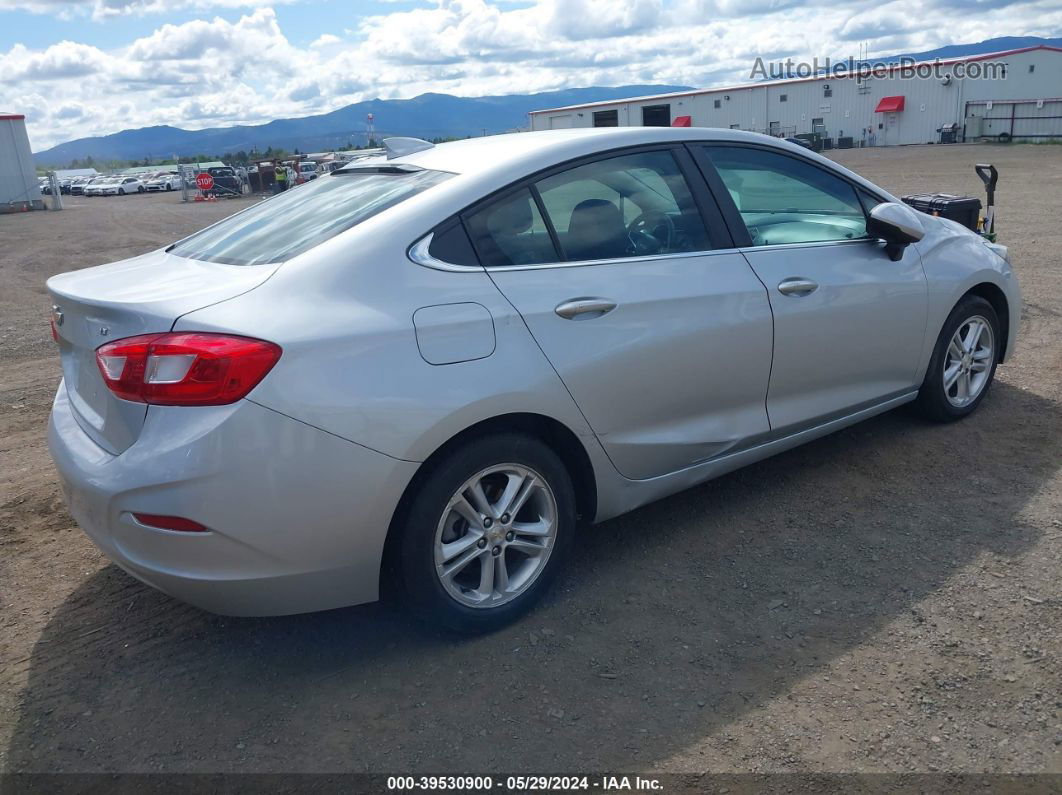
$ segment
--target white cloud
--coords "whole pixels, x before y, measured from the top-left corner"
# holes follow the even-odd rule
[[[219,17],[209,20],[196,20],[180,25],[165,24],[149,36],[134,41],[125,54],[133,61],[200,61],[231,72],[253,65],[259,68],[273,66],[286,70],[289,63],[297,54],[280,31],[275,12],[270,8],[261,8],[233,23]]]
[[[309,44],[311,48],[319,48],[339,43],[342,40],[337,36],[327,33],[320,36]]]
[[[162,24],[147,34],[110,49],[94,46],[90,25],[84,39],[33,49],[16,43],[0,55],[0,107],[27,113],[34,145],[39,149],[64,140],[148,125],[168,124],[189,129],[325,112],[362,99],[409,97],[430,91],[463,95],[511,94],[577,86],[664,83],[705,86],[745,81],[756,57],[767,59],[855,56],[856,42],[870,39],[874,55],[923,50],[949,43],[977,41],[999,35],[1056,35],[1062,28],[1060,0],[1010,3],[1005,0],[985,0],[978,14],[967,14],[956,0],[894,0],[883,5],[861,0],[846,4],[814,0],[686,0],[437,0],[422,7],[395,6],[393,12],[343,20],[346,29],[321,30],[308,46],[294,46],[272,8],[254,8],[237,17],[210,16],[179,24]],[[81,13],[102,17],[209,5],[217,9],[252,4],[247,0],[0,0],[0,25],[4,8],[29,8],[54,15]]]
[[[6,80],[35,81],[49,81],[85,77],[103,69],[108,57],[104,52],[94,47],[69,41],[62,41],[42,51],[34,52],[17,43],[7,54],[0,56],[0,72]]]
[[[655,29],[665,20],[662,0],[553,0],[545,7],[549,8],[545,32],[573,41],[604,38],[644,33]]]
[[[0,0],[0,12],[7,10],[53,15],[66,20],[87,16],[97,21],[123,16],[135,16],[156,15],[185,10],[203,10],[225,8],[235,9],[259,6],[259,0]],[[271,0],[276,5],[298,0]]]

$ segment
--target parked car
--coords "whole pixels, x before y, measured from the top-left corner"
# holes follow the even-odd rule
[[[86,186],[92,182],[93,178],[91,177],[78,177],[71,181],[70,190],[70,195],[83,195]]]
[[[161,250],[113,264],[61,274],[47,281],[63,372],[47,435],[71,514],[105,554],[143,582],[212,611],[245,615],[294,613],[376,600],[381,587],[401,593],[417,613],[434,623],[474,632],[496,628],[530,608],[572,553],[578,518],[595,523],[909,402],[935,421],[959,420],[975,411],[989,391],[997,364],[1014,350],[1022,298],[1005,249],[952,222],[919,213],[853,172],[802,148],[757,134],[699,128],[632,127],[523,133],[445,143],[394,141],[390,157],[362,161],[238,213]]]
[[[155,191],[171,191],[181,189],[181,178],[176,172],[163,172],[149,178],[145,183],[146,190],[150,192]]]
[[[316,179],[318,177],[317,164],[313,161],[301,161],[297,164],[296,177],[296,183],[302,183]]]
[[[116,178],[112,176],[101,176],[93,179],[84,187],[83,196],[102,196],[105,188],[110,186]]]
[[[234,169],[230,167],[212,167],[205,170],[214,178],[214,186],[211,190],[207,191],[207,195],[220,196],[229,196],[240,195],[242,192],[241,185]]]
[[[145,188],[139,177],[129,176],[117,176],[112,179],[112,181],[103,186],[102,195],[126,195],[134,193],[141,193],[145,192]]]

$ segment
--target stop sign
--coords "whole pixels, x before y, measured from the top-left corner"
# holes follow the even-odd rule
[[[197,175],[195,180],[198,188],[205,191],[211,189],[214,184],[214,179],[209,173],[204,172]]]

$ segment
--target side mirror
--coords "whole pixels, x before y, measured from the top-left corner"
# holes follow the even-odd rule
[[[902,203],[886,202],[876,206],[871,210],[867,225],[868,235],[886,241],[885,250],[894,262],[902,258],[904,248],[909,244],[920,241],[925,236],[925,229],[917,211]]]

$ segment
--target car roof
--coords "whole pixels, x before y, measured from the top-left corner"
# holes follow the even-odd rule
[[[361,159],[344,170],[355,170],[382,164],[406,164],[468,176],[485,185],[492,182],[510,182],[532,173],[578,158],[632,146],[689,142],[723,142],[755,144],[798,155],[802,158],[817,161],[828,168],[887,196],[881,188],[835,162],[799,145],[765,134],[719,128],[616,127],[571,129],[513,133],[464,139],[440,144],[388,160],[382,155]]]
[[[426,168],[461,174],[470,174],[534,161],[543,164],[558,162],[609,149],[648,144],[703,140],[754,141],[777,144],[777,139],[759,134],[727,129],[709,128],[618,127],[614,128],[586,128],[513,133],[464,139],[445,143],[388,160],[381,155],[358,161],[362,165],[381,163],[407,163]]]

